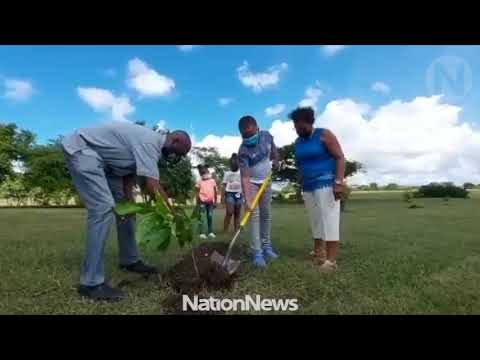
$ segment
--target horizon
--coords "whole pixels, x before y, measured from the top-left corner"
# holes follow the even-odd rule
[[[166,128],[186,130],[191,136],[195,146],[216,147],[224,157],[236,152],[241,141],[237,128],[237,119],[246,114],[254,115],[261,128],[270,131],[279,147],[292,143],[297,135],[286,115],[297,106],[312,106],[316,111],[316,126],[329,128],[337,135],[347,158],[364,164],[367,172],[357,174],[348,181],[359,185],[396,183],[403,186],[423,185],[431,182],[480,183],[480,108],[478,102],[480,91],[474,79],[480,68],[480,46],[364,46],[360,45],[252,46],[169,45],[157,46],[0,46],[0,123],[12,122],[38,135],[38,142],[43,143],[79,128],[97,125],[105,121],[145,121],[150,128],[156,124]]]

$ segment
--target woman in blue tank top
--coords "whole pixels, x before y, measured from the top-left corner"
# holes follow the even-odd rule
[[[342,149],[335,135],[330,130],[319,128],[314,128],[315,117],[312,107],[295,109],[289,116],[293,120],[298,137],[295,142],[295,156],[300,175],[300,182],[302,186],[305,204],[310,220],[310,224],[314,240],[314,249],[312,253],[315,263],[320,265],[321,272],[334,272],[337,268],[336,261],[339,237],[340,217],[340,198],[345,189],[344,183],[345,161]]]

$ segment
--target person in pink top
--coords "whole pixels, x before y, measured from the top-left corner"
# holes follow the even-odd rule
[[[211,176],[208,169],[205,165],[199,165],[198,167],[199,173],[201,177],[200,181],[196,184],[197,192],[197,203],[200,204],[202,212],[206,214],[209,238],[215,238],[216,236],[213,231],[213,211],[217,204],[217,185],[215,180]],[[205,239],[207,238],[206,232],[202,231],[200,237],[200,238]],[[203,222],[202,226],[202,230],[205,230],[205,223]]]

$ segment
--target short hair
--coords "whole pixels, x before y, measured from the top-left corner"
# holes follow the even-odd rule
[[[197,167],[198,170],[200,175],[203,175],[208,172],[208,168],[206,164],[199,164]]]
[[[183,138],[184,141],[191,146],[191,139],[189,135],[186,131],[180,130],[176,130],[171,133],[171,134],[180,137],[178,138]]]
[[[244,131],[247,127],[252,126],[252,125],[257,126],[257,123],[255,118],[249,115],[241,117],[238,124],[239,128],[240,131]]]
[[[314,110],[310,107],[298,107],[293,111],[289,114],[289,118],[293,120],[295,124],[296,123],[299,122],[304,122],[310,124],[314,124],[315,120]]]

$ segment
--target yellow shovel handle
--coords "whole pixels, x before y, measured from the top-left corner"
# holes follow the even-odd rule
[[[269,174],[265,180],[262,184],[259,190],[256,195],[252,204],[252,208],[251,210],[246,212],[240,224],[242,228],[247,224],[252,213],[254,211],[258,204],[266,189],[269,185],[272,179],[272,175],[270,172]]]

